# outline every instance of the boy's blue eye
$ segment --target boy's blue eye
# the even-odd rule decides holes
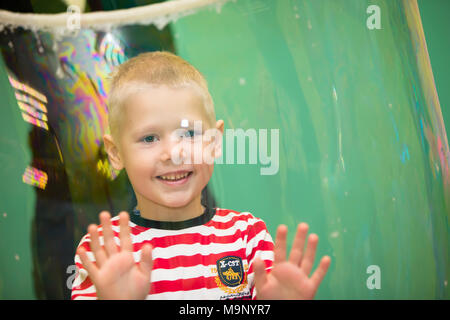
[[[194,131],[195,130],[187,130],[185,136],[185,137],[190,138],[195,136],[196,135]]]
[[[196,132],[193,130],[185,130],[180,136],[180,138],[194,138],[196,136],[201,135],[201,133],[197,132]]]
[[[147,136],[142,139],[144,142],[149,143],[153,142],[155,141],[155,137],[152,135],[148,136]]]

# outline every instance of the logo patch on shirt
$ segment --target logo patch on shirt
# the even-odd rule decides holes
[[[227,256],[220,259],[216,261],[217,270],[216,283],[221,289],[227,293],[238,293],[242,291],[247,285],[247,279],[246,274],[243,263],[241,258],[236,256]]]

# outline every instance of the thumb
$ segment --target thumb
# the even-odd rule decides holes
[[[142,248],[140,265],[139,266],[140,270],[142,273],[150,275],[151,272],[153,267],[152,250],[152,246],[149,244],[145,244]]]
[[[265,264],[260,258],[256,258],[254,261],[253,265],[255,278],[255,285],[257,292],[261,292],[262,289],[267,281],[267,274],[265,268]]]

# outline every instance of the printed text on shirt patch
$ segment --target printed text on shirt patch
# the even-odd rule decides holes
[[[217,275],[215,279],[217,285],[225,292],[230,294],[234,293],[238,293],[242,291],[247,285],[247,276],[241,258],[236,256],[227,256],[220,259],[216,261],[217,271]]]

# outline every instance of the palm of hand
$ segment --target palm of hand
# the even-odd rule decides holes
[[[149,274],[142,273],[139,269],[134,260],[132,253],[122,251],[111,256],[105,263],[99,271],[97,276],[98,280],[95,284],[98,294],[98,299],[116,299],[120,300],[125,299],[131,299],[135,300],[140,299],[145,299],[149,291],[150,281]]]
[[[100,217],[103,230],[104,246],[100,246],[97,226],[91,225],[88,229],[91,239],[90,243],[92,252],[96,260],[95,265],[87,256],[86,251],[83,247],[78,250],[79,256],[91,279],[96,288],[98,299],[144,299],[149,294],[152,265],[151,245],[144,245],[142,248],[142,254],[140,263],[136,264],[133,255],[133,247],[128,223],[129,217],[127,213],[121,213],[119,222],[120,226],[120,248],[115,244],[110,220],[110,214],[101,212]]]
[[[331,260],[328,256],[323,257],[317,269],[311,277],[309,277],[314,261],[318,238],[316,235],[310,235],[307,248],[303,256],[303,248],[308,227],[306,224],[300,224],[294,241],[289,260],[286,260],[286,243],[287,229],[283,225],[278,228],[274,252],[275,258],[273,267],[269,274],[266,273],[264,263],[259,259],[255,261],[255,284],[257,292],[257,298],[264,300],[293,299],[298,300],[313,299],[317,290],[329,267]]]

